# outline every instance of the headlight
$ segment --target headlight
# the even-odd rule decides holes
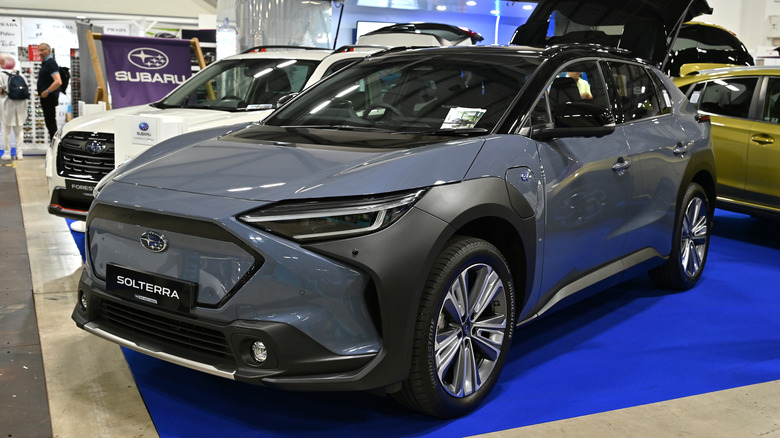
[[[356,199],[294,202],[295,203],[282,203],[250,212],[239,217],[240,220],[253,226],[299,241],[319,239],[349,237],[372,232],[385,228],[403,216],[423,194],[426,190],[419,190],[412,192],[407,192]]]
[[[50,143],[49,147],[53,149],[53,147],[55,144],[60,142],[62,135],[62,130],[60,127],[55,133]]]

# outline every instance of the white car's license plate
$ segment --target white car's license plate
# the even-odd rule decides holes
[[[180,312],[189,312],[197,291],[197,283],[184,281],[170,277],[133,270],[109,263],[106,272],[106,287],[109,292],[140,302]]]

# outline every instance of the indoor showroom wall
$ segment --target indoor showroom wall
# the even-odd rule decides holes
[[[100,1],[90,0],[1,0],[0,5],[0,13],[4,9],[19,9],[49,11],[61,11],[112,14],[124,14],[138,16],[162,16],[196,18],[201,14],[215,14],[217,0],[134,0],[130,1],[118,0],[104,0]]]
[[[202,14],[216,14],[218,0],[135,0],[131,1],[113,0],[96,1],[92,0],[69,0],[65,2],[61,0],[3,0],[0,4],[0,14],[5,9],[20,9],[50,11],[81,11],[95,13],[181,17],[196,18]],[[754,55],[761,55],[760,50],[765,50],[770,46],[776,46],[768,36],[770,16],[780,16],[780,3],[776,0],[708,0],[714,11],[713,15],[701,17],[700,21],[716,23],[736,33]],[[485,39],[491,42],[493,35],[488,31]],[[447,19],[453,19],[454,13],[442,15]],[[354,27],[354,23],[343,23],[342,27]],[[346,40],[352,35],[343,35],[342,41]],[[371,8],[375,14],[380,12],[375,8]]]
[[[765,56],[778,55],[772,49],[780,45],[780,40],[773,41],[773,34],[770,30],[770,17],[776,17],[780,24],[780,2],[776,0],[707,0],[713,10],[713,14],[700,17],[696,20],[717,24],[726,28],[735,33],[754,56]],[[776,32],[780,37],[780,25]]]

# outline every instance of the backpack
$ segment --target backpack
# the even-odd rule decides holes
[[[29,98],[30,94],[28,86],[24,78],[16,71],[14,75],[9,72],[5,72],[9,77],[6,93],[8,97],[13,100],[25,100]]]
[[[62,83],[59,89],[60,92],[65,93],[68,87],[70,78],[70,72],[68,67],[59,67],[59,71]]]

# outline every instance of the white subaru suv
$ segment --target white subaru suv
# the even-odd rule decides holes
[[[55,135],[46,157],[46,172],[50,195],[49,214],[83,221],[93,200],[93,189],[102,178],[117,166],[163,140],[184,133],[259,121],[267,116],[276,108],[280,97],[296,93],[360,58],[395,47],[415,47],[471,45],[483,39],[480,35],[468,29],[436,23],[408,23],[388,26],[358,38],[357,45],[345,46],[335,50],[288,46],[257,47],[216,62],[195,75],[158,102],[78,117],[69,122]]]
[[[281,96],[300,91],[312,77],[315,70],[332,50],[275,46],[251,49],[241,54],[228,57],[212,64],[192,77],[158,102],[124,108],[78,117],[70,121],[56,134],[46,156],[46,175],[49,183],[50,201],[48,209],[51,214],[73,219],[83,220],[93,199],[92,190],[100,179],[120,164],[163,140],[183,133],[236,124],[259,121],[272,112]]]

